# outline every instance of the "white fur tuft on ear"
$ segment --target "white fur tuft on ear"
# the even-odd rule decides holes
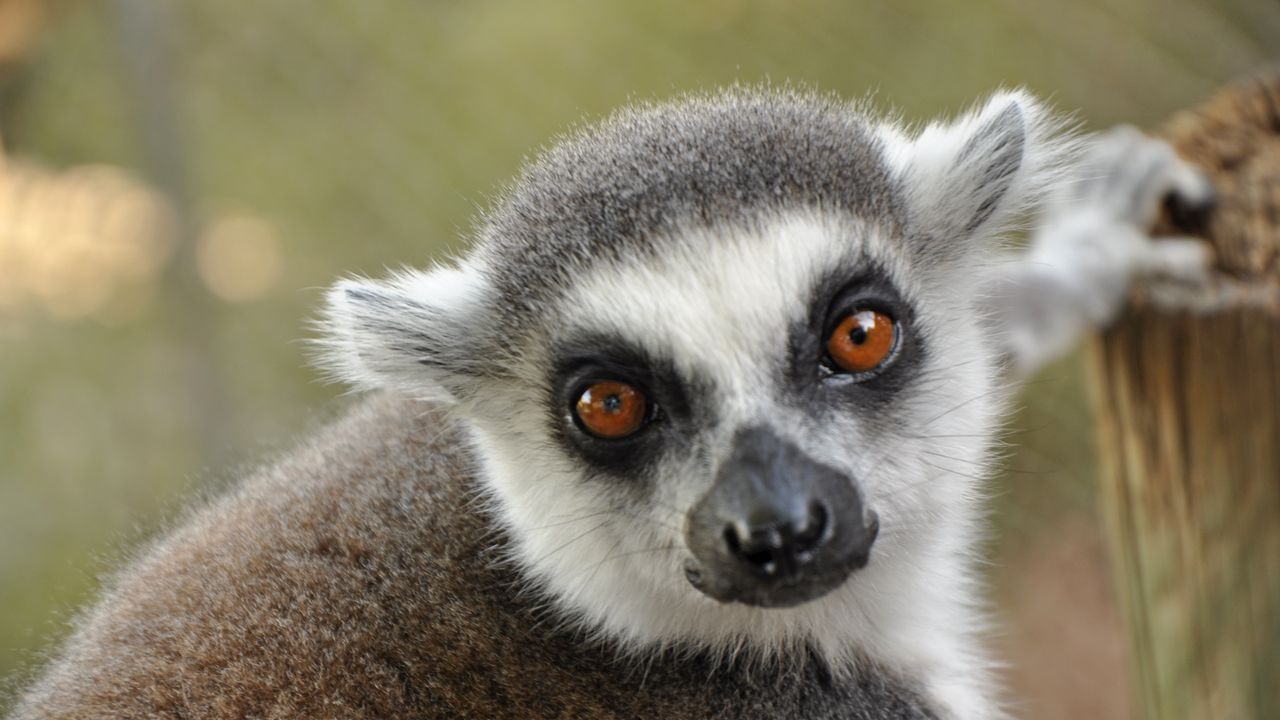
[[[962,251],[1007,229],[1011,221],[1038,204],[1048,188],[1061,179],[1077,151],[1078,142],[1066,122],[1022,90],[999,92],[978,108],[953,121],[929,124],[913,136],[888,125],[879,129],[888,162],[905,193],[912,224],[934,240],[934,244]]]
[[[317,364],[335,380],[348,383],[360,389],[385,388],[444,403],[455,403],[467,377],[479,374],[474,346],[475,334],[468,331],[484,301],[486,285],[481,275],[469,266],[458,268],[437,268],[429,272],[403,270],[382,281],[355,278],[341,280],[327,292],[324,313],[318,324],[322,337],[314,342],[319,349]]]

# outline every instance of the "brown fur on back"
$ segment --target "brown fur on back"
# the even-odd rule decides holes
[[[531,718],[931,718],[911,691],[878,671],[838,684],[808,660],[791,663],[784,669],[750,671],[698,658],[659,657],[639,666],[536,619],[532,601],[521,598],[513,569],[496,561],[502,540],[478,504],[462,432],[429,406],[379,395],[364,402],[288,456],[205,510],[123,572],[44,676],[20,703],[13,718]]]

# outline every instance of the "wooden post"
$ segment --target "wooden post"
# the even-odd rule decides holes
[[[1200,218],[1168,208],[1154,232],[1158,235],[1200,235],[1215,247],[1220,278],[1210,292],[1183,300],[1139,291],[1127,316],[1094,342],[1091,350],[1101,466],[1102,501],[1116,575],[1132,639],[1143,718],[1201,720],[1260,720],[1280,717],[1280,69],[1227,89],[1198,110],[1175,116],[1160,134],[1212,176],[1220,195],[1217,207]]]

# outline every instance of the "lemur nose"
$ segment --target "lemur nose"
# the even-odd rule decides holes
[[[686,516],[685,539],[690,553],[685,566],[687,580],[700,592],[720,602],[737,602],[762,607],[792,607],[818,598],[840,586],[851,573],[866,566],[879,529],[875,513],[865,506],[857,481],[848,474],[817,459],[763,425],[738,430],[729,453],[716,468],[714,478],[706,493],[691,506]]]
[[[772,507],[756,507],[742,520],[727,524],[723,531],[723,537],[728,553],[754,573],[773,578],[786,578],[798,575],[802,568],[813,560],[815,551],[832,537],[831,513],[821,501],[809,502],[805,513],[783,514]]]

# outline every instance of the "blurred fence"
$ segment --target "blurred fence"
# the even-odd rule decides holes
[[[464,247],[473,212],[517,169],[522,158],[568,126],[625,102],[736,81],[799,81],[855,97],[874,91],[878,102],[916,118],[956,110],[1001,84],[1024,84],[1094,124],[1154,122],[1280,49],[1280,7],[1272,0],[991,0],[975,3],[665,0],[637,3],[501,0],[101,0],[0,0],[0,132],[6,159],[0,179],[0,674],[11,676],[61,633],[66,615],[91,592],[96,576],[164,521],[182,499],[212,491],[322,416],[337,390],[318,385],[298,342],[321,287],[343,272],[371,273]],[[1054,717],[1055,698],[1071,696],[1124,662],[1101,638],[1053,658],[1037,650],[1056,622],[1114,630],[1091,541],[1092,457],[1078,367],[1066,362],[1032,385],[997,501],[1007,561],[1000,594],[1022,632],[1012,634],[1019,687],[1038,717]],[[1076,555],[1036,556],[1036,539],[1060,530],[1065,517],[1083,525]],[[1119,689],[1097,695],[1088,717],[1115,717],[1125,706]],[[1060,587],[1041,567],[1061,567],[1077,583]]]

